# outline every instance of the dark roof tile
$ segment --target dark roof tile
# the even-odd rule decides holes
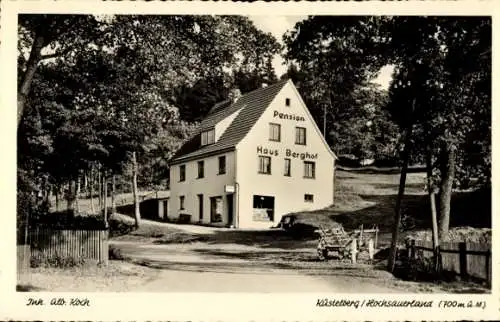
[[[247,93],[243,95],[233,104],[227,106],[228,102],[224,101],[215,105],[211,110],[209,114],[201,123],[199,129],[196,134],[185,143],[176,153],[170,162],[175,163],[184,162],[195,158],[229,150],[235,147],[247,134],[278,93],[284,86],[288,80],[282,80],[274,84]],[[200,136],[202,130],[213,127],[219,122],[232,114],[240,109],[240,112],[226,130],[214,144],[203,146],[200,145],[201,141]]]

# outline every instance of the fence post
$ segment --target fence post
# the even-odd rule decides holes
[[[361,224],[360,229],[359,242],[360,246],[363,242],[363,224]]]
[[[486,279],[490,284],[491,282],[491,275],[490,264],[491,252],[489,251],[487,251],[485,255],[486,273]]]
[[[415,243],[416,243],[414,239],[412,239],[410,243],[410,258],[411,260],[415,260],[416,258],[416,250]]]
[[[460,271],[460,275],[462,279],[465,279],[467,276],[467,252],[466,243],[464,242],[460,242],[459,245],[459,255]]]
[[[351,260],[353,264],[356,264],[357,246],[357,242],[356,238],[353,238],[351,245]]]
[[[369,259],[372,260],[374,259],[374,243],[373,239],[370,238],[368,243]]]

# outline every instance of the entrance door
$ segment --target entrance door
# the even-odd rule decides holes
[[[204,207],[203,202],[203,194],[199,194],[197,195],[198,197],[199,213],[199,221],[202,222],[203,220],[203,211]]]
[[[211,197],[210,200],[211,203],[210,206],[211,211],[210,216],[211,214],[210,221],[213,223],[218,223],[222,222],[223,201],[221,196],[217,196],[219,197]]]
[[[228,220],[228,224],[229,226],[234,225],[234,221],[233,202],[233,194],[228,194],[227,196],[226,194],[227,202]]]
[[[169,199],[167,199],[169,198],[165,199],[163,203],[164,211],[163,216],[164,220],[167,220],[168,218],[168,211],[169,203]]]

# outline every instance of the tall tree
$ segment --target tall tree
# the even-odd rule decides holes
[[[93,49],[88,45],[91,43],[98,43],[105,29],[103,24],[98,21],[94,16],[88,15],[52,15],[24,14],[19,16],[19,23],[20,45],[21,57],[19,66],[21,71],[18,86],[18,116],[17,120],[18,126],[24,113],[25,105],[32,83],[38,67],[41,61],[48,59],[68,57],[73,51]],[[46,49],[48,53],[42,53]],[[28,57],[26,61],[25,56]]]
[[[327,140],[338,154],[355,154],[361,158],[374,154],[375,138],[378,125],[385,126],[391,123],[381,110],[387,95],[382,91],[374,87],[370,82],[387,62],[383,58],[387,52],[388,36],[383,24],[387,18],[369,17],[334,17],[314,16],[296,24],[293,30],[283,37],[288,51],[285,56],[291,64],[287,74],[296,82],[303,97],[316,120],[324,127]],[[371,127],[375,115],[378,119],[377,126]],[[397,138],[396,131],[391,131]]]
[[[489,120],[491,114],[490,95],[491,63],[491,22],[488,18],[474,17],[399,17],[393,19],[392,44],[394,51],[394,61],[397,65],[396,78],[391,90],[391,103],[388,107],[398,123],[403,124],[407,114],[409,100],[417,99],[416,127],[421,134],[414,138],[416,148],[414,156],[423,156],[427,152],[436,156],[432,171],[436,177],[431,180],[439,185],[439,218],[440,236],[445,237],[449,229],[452,188],[456,186],[463,186],[470,183],[467,179],[472,175],[483,179],[484,184],[488,182],[491,139]],[[401,85],[409,82],[418,88],[417,92],[410,92]],[[480,127],[485,135],[481,138],[476,131]],[[472,140],[480,149],[474,148],[469,144]]]
[[[25,187],[46,186],[43,180],[36,180],[42,174],[48,174],[52,184],[62,186],[78,180],[82,171],[92,169],[112,175],[123,173],[126,163],[136,160],[145,165],[161,153],[175,147],[179,137],[174,135],[172,142],[162,142],[156,156],[148,152],[147,143],[161,135],[171,135],[170,127],[183,124],[179,119],[178,105],[193,114],[192,121],[200,117],[192,112],[198,108],[194,102],[185,105],[175,89],[182,88],[192,89],[197,84],[202,84],[193,90],[203,97],[211,86],[223,89],[207,100],[206,109],[213,104],[210,100],[220,100],[234,84],[233,70],[238,68],[269,69],[268,60],[280,49],[272,35],[261,33],[247,18],[235,16],[112,16],[105,17],[70,15],[25,15],[20,17],[19,34],[19,120],[25,120],[19,127],[19,167],[27,170],[35,185]],[[135,162],[135,195],[143,166]],[[259,46],[259,55],[255,55],[254,46]],[[204,79],[215,83],[203,84]],[[163,165],[154,165],[164,171]]]

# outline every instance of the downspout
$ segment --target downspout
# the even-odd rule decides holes
[[[234,226],[235,228],[239,228],[239,183],[235,181],[235,186],[236,202],[235,209]]]
[[[235,192],[236,196],[234,214],[234,226],[235,228],[239,228],[239,184],[237,181],[237,171],[238,167],[237,160],[237,149],[235,149],[234,154],[234,171],[235,175],[234,179],[235,185]]]

